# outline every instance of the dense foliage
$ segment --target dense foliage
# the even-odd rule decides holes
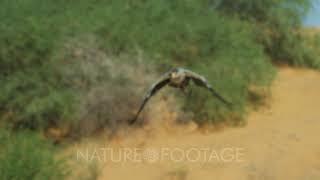
[[[315,54],[317,50],[309,47],[304,43],[305,37],[299,33],[302,27],[302,21],[307,12],[311,9],[313,1],[307,0],[274,0],[266,1],[244,0],[225,0],[221,1],[216,1],[216,7],[223,13],[239,17],[241,19],[255,24],[255,29],[257,41],[264,46],[265,51],[275,62],[282,63],[287,63],[292,65],[319,68],[319,59]]]
[[[193,94],[188,98],[178,96],[180,106],[184,111],[193,112],[194,119],[200,122],[215,122],[230,119],[238,122],[245,113],[245,107],[251,94],[256,94],[269,85],[274,75],[274,71],[270,59],[283,60],[293,64],[319,67],[307,46],[299,41],[301,37],[298,32],[302,15],[311,6],[308,0],[255,1],[251,0],[223,1],[167,0],[160,1],[156,0],[111,0],[89,1],[85,0],[73,1],[59,0],[55,1],[43,0],[4,0],[0,8],[0,117],[2,122],[14,128],[45,128],[67,124],[74,129],[88,128],[88,121],[92,123],[89,131],[118,122],[125,122],[130,118],[138,107],[140,98],[151,81],[146,76],[156,78],[158,74],[174,66],[183,66],[206,76],[217,90],[235,105],[230,110],[217,101],[211,99],[205,90],[193,88]]]
[[[27,179],[31,179],[40,180],[45,179],[52,180],[56,180],[64,178],[67,174],[66,168],[62,160],[57,160],[55,156],[55,149],[44,139],[30,132],[11,133],[1,128],[0,135],[0,178],[5,180],[10,179],[20,180]]]

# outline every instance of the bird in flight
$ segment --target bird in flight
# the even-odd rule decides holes
[[[192,81],[198,86],[206,88],[217,98],[224,103],[230,107],[232,104],[226,100],[215,91],[203,76],[200,75],[189,70],[182,68],[173,68],[162,76],[157,82],[153,84],[149,90],[147,92],[137,113],[134,118],[130,121],[130,125],[131,124],[135,123],[140,113],[143,109],[149,99],[154,95],[162,88],[167,85],[172,87],[181,89],[184,93],[185,92],[185,88],[189,85],[190,80]]]

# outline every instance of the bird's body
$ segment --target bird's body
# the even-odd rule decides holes
[[[174,68],[168,72],[163,75],[157,82],[153,84],[149,90],[144,98],[139,110],[135,117],[131,122],[132,123],[133,123],[137,120],[138,116],[151,96],[152,96],[159,90],[166,85],[176,88],[180,88],[183,92],[185,89],[189,84],[190,80],[192,80],[196,85],[204,87],[211,91],[215,97],[216,97],[223,102],[228,105],[232,105],[230,103],[223,98],[217,93],[214,90],[204,77],[197,74],[189,70],[182,68]]]
[[[184,89],[189,83],[190,79],[188,78],[187,77],[185,70],[181,68],[175,68],[177,69],[173,69],[170,76],[170,81],[168,85],[172,87]]]
[[[175,70],[171,72],[170,84],[178,86],[182,84],[186,77],[185,71],[181,70],[183,69],[178,68],[176,69]]]

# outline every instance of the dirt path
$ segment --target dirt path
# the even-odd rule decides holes
[[[105,145],[118,150],[116,154],[121,154],[125,148],[132,149],[136,146],[140,151],[135,152],[141,155],[136,157],[138,162],[143,156],[141,163],[122,158],[122,162],[105,161],[102,165],[100,179],[123,180],[127,179],[152,180],[196,180],[229,179],[234,180],[287,179],[316,180],[320,179],[320,73],[307,70],[296,70],[285,68],[280,70],[272,89],[273,95],[271,107],[251,114],[248,119],[247,125],[239,128],[228,128],[220,132],[206,133],[200,131],[192,125],[172,127],[168,126],[158,129],[149,129],[141,131],[135,131],[130,137]],[[96,146],[91,147],[101,147],[101,142]]]

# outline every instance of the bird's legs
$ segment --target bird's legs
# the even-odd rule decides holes
[[[187,98],[188,97],[189,99],[192,95],[192,90],[191,88],[188,92]]]
[[[188,94],[186,90],[185,86],[183,86],[180,88],[184,95],[187,95]]]
[[[184,95],[188,95],[187,90],[186,92],[186,88],[189,84],[189,79],[185,79],[182,83],[180,87],[180,88]]]
[[[185,86],[180,88],[184,95],[188,98],[190,98],[192,94],[192,89],[189,88],[188,90]]]

